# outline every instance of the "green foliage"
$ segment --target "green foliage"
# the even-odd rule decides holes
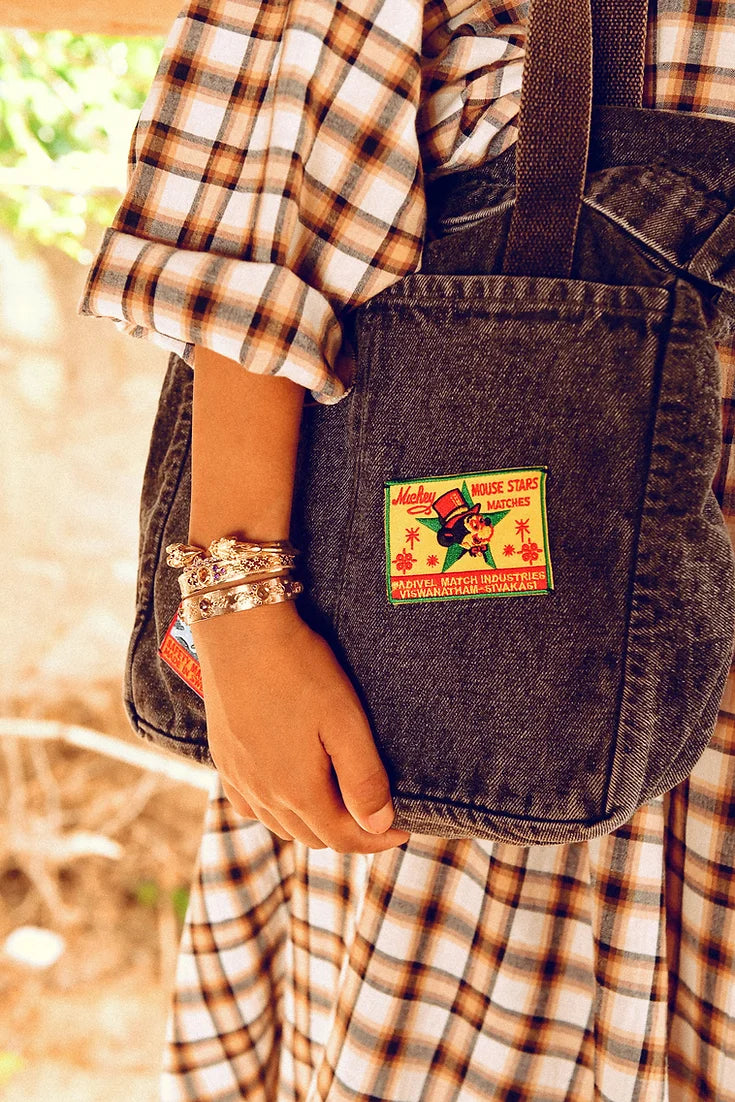
[[[141,880],[135,887],[135,896],[136,900],[141,906],[148,907],[157,907],[160,901],[161,895],[161,888],[157,881],[149,880]]]
[[[174,910],[180,925],[183,926],[189,901],[189,891],[188,887],[181,886],[174,889],[171,893],[171,899]]]
[[[22,30],[0,30],[0,225],[44,245],[54,245],[86,264],[91,258],[83,243],[88,226],[106,226],[115,212],[125,180],[128,147],[134,124],[154,75],[164,41],[158,38],[118,38],[95,35],[77,35],[63,30],[37,35]]]
[[[163,899],[167,896],[180,925],[183,926],[189,899],[189,888],[181,885],[165,893],[156,880],[141,880],[135,886],[134,893],[136,901],[143,907],[156,908],[161,905]]]

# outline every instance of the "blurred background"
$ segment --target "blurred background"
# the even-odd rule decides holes
[[[128,143],[179,3],[129,3],[5,0],[0,17],[0,384],[2,423],[0,435],[0,517],[4,534],[0,746],[0,1099],[16,1102],[154,1102],[168,997],[210,775],[141,744],[130,732],[121,704],[122,669],[134,612],[138,499],[153,417],[166,362],[166,352],[119,334],[110,322],[76,317],[85,274],[124,185]]]

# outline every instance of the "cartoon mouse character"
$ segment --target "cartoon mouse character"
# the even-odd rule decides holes
[[[439,496],[433,503],[442,525],[437,534],[437,540],[441,546],[448,547],[454,544],[459,544],[473,556],[484,555],[494,531],[493,526],[480,513],[480,503],[468,505],[461,491],[456,487]]]
[[[493,525],[481,515],[475,515],[471,514],[465,519],[464,524],[469,530],[466,536],[460,541],[463,547],[469,551],[470,555],[475,556],[484,555],[494,531]]]

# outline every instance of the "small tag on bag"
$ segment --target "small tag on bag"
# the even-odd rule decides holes
[[[180,605],[169,625],[158,650],[160,657],[197,695],[203,699],[203,693],[201,671],[190,627],[179,617]]]
[[[394,604],[483,597],[522,596],[548,594],[553,590],[553,573],[549,554],[546,503],[547,468],[535,467],[436,476],[385,483],[386,574],[388,598]]]

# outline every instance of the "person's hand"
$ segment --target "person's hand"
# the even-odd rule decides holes
[[[201,665],[210,749],[225,792],[235,810],[247,818],[257,818],[282,839],[295,838],[313,848],[329,847],[339,852],[376,852],[403,844],[411,835],[389,828],[394,816],[387,774],[379,758],[366,717],[352,685],[326,641],[306,625],[291,601],[208,619],[191,626]]]

